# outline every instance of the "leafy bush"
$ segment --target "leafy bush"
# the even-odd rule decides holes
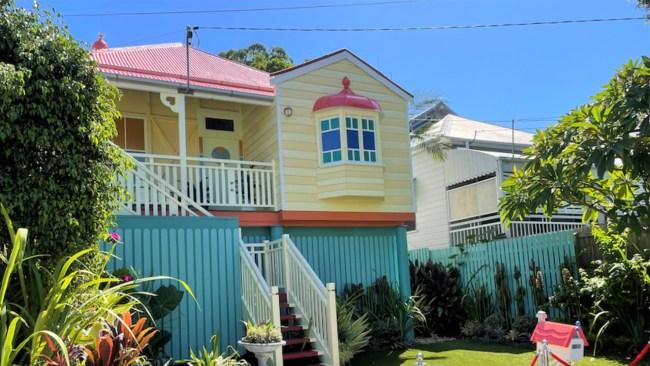
[[[463,295],[461,286],[459,269],[452,267],[446,267],[439,263],[433,263],[430,259],[427,263],[410,262],[410,268],[411,288],[413,293],[417,293],[421,295],[422,310],[426,318],[426,324],[418,329],[420,335],[430,336],[433,332],[438,335],[449,336],[459,335],[460,327],[466,317],[462,304]]]
[[[498,309],[501,316],[504,320],[507,327],[509,327],[512,321],[511,318],[511,309],[512,301],[507,280],[506,268],[504,263],[496,263],[495,283],[497,292],[497,297],[499,305]]]
[[[512,329],[508,333],[508,337],[509,341],[526,343],[530,342],[530,338],[537,324],[537,318],[530,316],[517,316],[512,323]]]
[[[46,15],[19,8],[11,1],[1,1],[0,9],[0,101],[0,159],[0,198],[18,226],[30,228],[30,252],[49,256],[39,258],[53,268],[57,261],[97,242],[107,231],[118,204],[119,185],[115,177],[123,171],[128,163],[121,156],[119,149],[109,142],[116,133],[115,120],[118,116],[115,104],[119,93],[104,80],[86,50],[77,43],[67,31]],[[9,235],[3,227],[0,231],[0,242],[8,241]]]
[[[249,320],[248,322],[244,322],[246,329],[246,336],[242,338],[242,342],[263,344],[274,343],[278,343],[282,341],[282,334],[280,328],[275,326],[270,322],[258,324],[254,324]]]
[[[461,333],[464,337],[473,338],[477,338],[482,336],[483,332],[483,327],[481,321],[469,319],[464,324],[461,329]]]
[[[496,309],[489,291],[485,285],[483,285],[476,287],[472,286],[468,288],[462,300],[462,304],[464,309],[468,315],[468,319],[478,321],[479,323],[485,320],[490,315],[495,312]]]
[[[504,339],[505,333],[506,321],[502,315],[498,313],[496,313],[489,316],[485,319],[483,323],[484,333],[485,338],[492,341],[500,341]]]
[[[147,324],[157,328],[157,332],[154,337],[150,340],[149,345],[146,349],[146,353],[149,358],[156,360],[170,358],[164,354],[164,347],[171,339],[172,334],[168,331],[162,328],[162,320],[174,311],[178,307],[185,293],[172,285],[161,285],[156,290],[152,290],[151,283],[145,283],[139,291],[132,292],[131,295],[138,300],[139,314],[147,314]],[[134,269],[121,268],[113,271],[113,277],[127,281],[131,281],[140,278]]]
[[[19,364],[36,364],[47,358],[70,366],[70,361],[79,355],[79,348],[94,343],[100,335],[96,330],[106,328],[107,324],[113,324],[118,315],[133,310],[137,302],[132,295],[133,291],[146,282],[160,280],[173,280],[172,278],[161,276],[125,281],[106,274],[104,270],[113,254],[114,245],[108,253],[98,253],[97,246],[80,251],[68,258],[62,258],[52,272],[40,266],[33,256],[26,257],[27,241],[27,229],[15,230],[3,206],[0,203],[0,213],[4,216],[11,243],[0,246],[0,275],[2,279],[0,290],[0,342],[3,348],[3,356],[0,360],[0,366]],[[89,269],[81,264],[86,257],[103,259],[96,268]],[[193,298],[191,290],[184,282],[178,281]],[[50,285],[45,288],[46,278]]]
[[[362,294],[361,292],[356,292],[355,294],[345,295],[339,298],[337,302],[337,324],[339,340],[339,354],[340,364],[343,365],[350,363],[354,356],[368,346],[370,338],[370,327],[368,323],[368,314],[359,315],[356,310],[355,303]]]
[[[371,336],[370,349],[402,348],[407,345],[404,341],[407,334],[415,330],[416,326],[426,323],[426,318],[421,310],[424,306],[421,298],[417,292],[407,300],[403,301],[400,294],[388,281],[385,276],[379,278],[365,289],[362,285],[349,285],[345,287],[344,294],[352,294],[360,292],[361,294],[355,304],[358,313],[368,315],[368,319],[371,323]]]
[[[219,353],[218,336],[214,335],[211,339],[211,350],[207,350],[204,346],[197,354],[190,348],[190,359],[184,361],[178,362],[178,364],[182,363],[191,366],[246,366],[250,364],[243,360],[238,360],[239,355],[234,349],[230,348],[228,353]]]

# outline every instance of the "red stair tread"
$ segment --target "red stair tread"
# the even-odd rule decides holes
[[[305,352],[301,352],[285,353],[283,355],[283,360],[290,360],[297,359],[306,358],[319,357],[318,352],[314,351],[303,351]]]
[[[281,316],[281,321],[290,320],[296,320],[298,317],[294,314],[290,314],[292,315],[285,315]]]
[[[285,339],[286,345],[286,346],[299,345],[305,343],[305,339],[303,338],[296,338],[292,339]],[[307,339],[307,340],[306,344],[310,344],[314,342],[310,339]]]
[[[294,325],[292,326],[282,326],[281,329],[282,332],[297,331],[303,330],[304,329],[303,326],[298,325]]]

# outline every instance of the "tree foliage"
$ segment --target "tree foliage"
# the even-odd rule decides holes
[[[637,232],[647,229],[650,222],[650,58],[644,57],[640,61],[627,63],[618,71],[613,79],[594,97],[592,102],[578,107],[566,115],[556,124],[536,134],[532,146],[525,153],[529,159],[522,170],[515,170],[514,175],[504,182],[503,187],[506,194],[500,203],[501,214],[506,221],[523,217],[539,209],[549,216],[559,208],[569,205],[578,205],[586,208],[583,218],[585,222],[596,222],[600,213],[605,215],[611,228],[620,233],[628,229]]]
[[[116,209],[119,190],[115,177],[126,164],[117,148],[109,142],[116,132],[114,120],[119,116],[115,105],[118,95],[117,90],[106,83],[86,50],[79,45],[67,31],[46,14],[19,8],[12,2],[2,1],[0,7],[0,115],[0,198],[19,227],[31,227],[32,249],[34,253],[51,254],[57,258],[71,254],[78,249],[96,242],[100,235],[104,235]],[[0,242],[6,241],[8,236],[6,231],[0,231]]]
[[[263,71],[272,72],[278,71],[293,66],[293,61],[282,47],[273,47],[269,49],[260,43],[253,43],[249,47],[240,49],[233,49],[220,53],[220,56],[224,57],[230,60],[238,62],[255,68]]]

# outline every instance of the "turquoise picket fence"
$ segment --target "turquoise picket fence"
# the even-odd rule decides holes
[[[526,290],[525,304],[527,313],[533,315],[536,311],[533,298],[533,292],[529,279],[532,273],[529,266],[533,260],[543,275],[544,293],[547,298],[556,286],[561,283],[561,267],[566,260],[572,267],[576,260],[574,232],[570,231],[564,231],[517,238],[506,239],[466,246],[462,249],[457,247],[437,249],[419,249],[410,251],[409,256],[411,261],[425,262],[429,260],[447,265],[454,265],[460,270],[463,287],[467,288],[471,285],[478,287],[485,285],[490,294],[496,294],[495,282],[496,264],[503,263],[506,270],[507,281],[512,300],[512,314],[516,311],[514,297],[515,291],[519,285],[513,276],[517,267],[521,272],[521,284]]]
[[[116,230],[122,238],[123,243],[117,246],[115,254],[117,258],[111,262],[111,268],[132,267],[142,276],[163,275],[185,280],[194,292],[196,301],[185,293],[181,305],[157,325],[172,333],[172,338],[165,348],[166,353],[176,359],[188,358],[190,346],[195,350],[205,346],[209,346],[212,335],[218,334],[220,338],[220,349],[225,350],[228,345],[236,345],[236,341],[242,337],[240,290],[239,228],[237,218],[191,217],[172,217],[118,216]],[[173,281],[161,281],[153,286],[154,290],[159,284],[174,284],[181,288]]]

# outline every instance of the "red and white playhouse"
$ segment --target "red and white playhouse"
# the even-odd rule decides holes
[[[539,311],[537,314],[538,323],[531,337],[531,341],[536,343],[537,347],[537,351],[535,361],[540,357],[542,366],[548,366],[551,359],[553,359],[559,363],[565,365],[569,365],[583,358],[584,356],[584,348],[588,345],[588,341],[578,321],[573,325],[547,321],[547,314],[543,311]]]

